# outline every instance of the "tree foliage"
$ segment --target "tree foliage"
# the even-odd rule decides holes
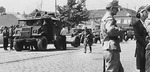
[[[85,4],[85,0],[84,1],[84,2],[80,2],[82,1],[76,3],[76,0],[68,0],[68,1],[67,5],[61,6],[57,6],[57,11],[58,9],[59,14],[57,14],[57,18],[58,17],[68,25],[70,26],[74,26],[79,24],[85,21],[89,20],[89,18],[90,14],[88,10],[86,9]]]

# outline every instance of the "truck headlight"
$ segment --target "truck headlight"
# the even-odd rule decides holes
[[[33,30],[33,33],[38,33],[38,31],[37,30]]]
[[[20,30],[18,30],[17,29],[16,34],[19,34],[20,32]]]

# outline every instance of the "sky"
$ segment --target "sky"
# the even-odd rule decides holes
[[[0,6],[2,6],[6,8],[6,12],[9,13],[9,12],[14,13],[18,13],[16,12],[22,13],[24,12],[28,14],[29,13],[30,13],[35,9],[36,9],[40,8],[41,2],[42,4],[42,10],[46,11],[55,12],[55,0],[0,0]],[[140,6],[145,5],[149,3],[150,5],[150,0],[119,0],[119,5],[121,5],[123,7],[135,10],[137,10]],[[86,8],[89,10],[91,10],[104,9],[106,5],[108,2],[108,0],[86,0]],[[57,0],[57,5],[58,5],[62,6],[67,4],[67,0]]]

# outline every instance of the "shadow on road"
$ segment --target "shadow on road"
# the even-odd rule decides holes
[[[60,50],[53,48],[48,48],[45,50],[28,50],[28,52],[48,52],[61,51],[65,51],[74,50],[78,50],[83,48],[83,46],[78,46],[80,47],[67,47],[67,49],[65,50],[62,49]]]

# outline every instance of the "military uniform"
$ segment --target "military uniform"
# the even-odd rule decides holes
[[[8,45],[8,41],[9,33],[7,28],[5,28],[3,32],[3,44],[4,50],[7,50]]]
[[[120,59],[120,54],[121,50],[120,45],[120,41],[119,36],[121,36],[123,34],[121,29],[118,27],[117,28],[116,21],[113,16],[114,15],[112,15],[108,12],[107,12],[102,19],[101,28],[101,33],[103,38],[104,38],[102,43],[103,53],[104,63],[104,67],[103,72],[124,72]],[[112,4],[109,6],[113,5],[115,4]],[[114,3],[116,2],[111,2]]]
[[[10,49],[13,50],[13,32],[14,34],[13,29],[11,26],[9,30],[9,35],[10,45]]]
[[[84,53],[88,52],[87,51],[87,45],[88,45],[90,49],[90,54],[92,51],[92,47],[91,47],[93,43],[93,37],[94,37],[92,33],[88,30],[87,29],[86,27],[82,34],[81,39],[82,40],[83,38],[84,47],[84,51],[85,49]]]

